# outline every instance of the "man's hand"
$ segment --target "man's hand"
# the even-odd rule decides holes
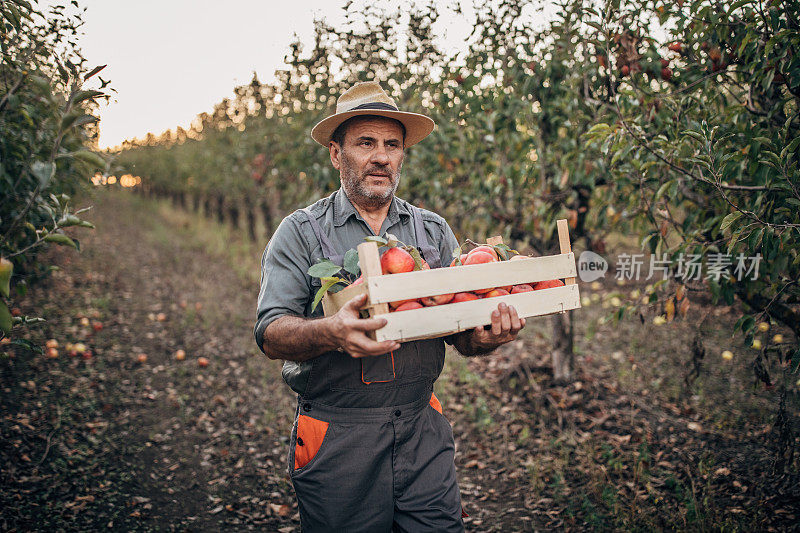
[[[525,319],[519,317],[514,307],[501,302],[491,315],[491,326],[479,327],[459,334],[453,338],[454,345],[459,352],[466,356],[484,354],[492,351],[501,345],[516,339],[518,332],[525,326]]]
[[[387,320],[383,318],[362,319],[359,315],[359,308],[366,302],[367,294],[361,294],[348,301],[336,314],[331,317],[330,330],[335,339],[335,344],[354,357],[360,357],[380,355],[400,348],[400,343],[393,341],[387,341],[377,342],[369,338],[365,333],[379,329],[387,324]]]

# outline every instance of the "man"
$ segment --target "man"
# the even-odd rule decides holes
[[[455,471],[453,433],[432,390],[444,363],[444,339],[434,339],[403,343],[371,340],[367,334],[386,325],[385,318],[360,319],[358,309],[366,303],[366,294],[352,299],[337,314],[322,318],[320,309],[311,312],[311,303],[320,281],[307,275],[308,268],[323,256],[341,264],[342,253],[357,247],[367,236],[391,233],[405,243],[417,246],[432,269],[449,263],[458,244],[450,227],[439,215],[415,207],[393,195],[399,183],[405,148],[419,142],[433,130],[434,122],[424,115],[401,112],[376,81],[356,84],[338,98],[336,113],[317,124],[310,133],[315,141],[328,148],[333,166],[340,171],[341,189],[284,219],[264,251],[255,332],[256,342],[270,359],[284,359],[283,379],[298,395],[298,405],[290,442],[289,471],[297,495],[303,531],[463,531],[462,512]],[[515,338],[524,323],[513,308],[501,303],[491,316],[491,327],[465,331],[445,339],[464,355],[482,355]]]

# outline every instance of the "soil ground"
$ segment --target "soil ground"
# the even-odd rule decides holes
[[[257,349],[252,334],[260,255],[265,243],[248,244],[238,232],[162,203],[119,192],[99,191],[81,203],[95,205],[88,217],[98,229],[80,233],[83,252],[54,248],[47,256],[61,268],[17,303],[25,314],[47,317],[47,322],[22,334],[41,346],[48,338],[58,341],[59,357],[51,358],[3,345],[0,358],[0,455],[0,530],[299,531],[299,517],[286,470],[286,455],[295,399],[280,378],[280,363],[266,359]],[[487,357],[466,359],[451,351],[436,389],[457,440],[456,460],[468,531],[599,530],[790,530],[800,522],[798,459],[800,424],[800,382],[773,358],[759,360],[771,376],[769,387],[752,376],[758,352],[742,345],[742,336],[731,337],[736,308],[706,306],[694,301],[685,320],[655,326],[652,312],[616,324],[604,319],[619,300],[636,300],[643,287],[608,282],[580,287],[589,304],[574,313],[578,376],[568,387],[554,384],[547,370],[551,331],[549,318],[530,320],[521,338]],[[90,356],[69,356],[66,344],[81,342]],[[775,424],[781,391],[786,399],[785,424]],[[691,347],[697,332],[706,352],[702,360]],[[773,324],[764,341],[776,333],[791,335]],[[778,433],[790,434],[781,455]],[[686,376],[697,363],[700,375],[687,381]],[[731,361],[718,356],[726,348],[735,354]],[[185,361],[175,358],[178,349],[186,351]]]

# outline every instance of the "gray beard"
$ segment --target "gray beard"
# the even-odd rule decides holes
[[[341,180],[342,186],[349,199],[353,202],[366,207],[374,208],[381,207],[391,202],[399,184],[402,162],[395,176],[392,176],[392,187],[384,193],[379,193],[370,190],[366,187],[364,179],[360,179],[356,173],[346,162],[346,157],[342,157],[342,163]]]

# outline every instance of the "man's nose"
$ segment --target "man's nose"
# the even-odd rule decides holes
[[[385,165],[389,163],[390,161],[386,147],[379,144],[372,154],[372,161],[378,164]]]

